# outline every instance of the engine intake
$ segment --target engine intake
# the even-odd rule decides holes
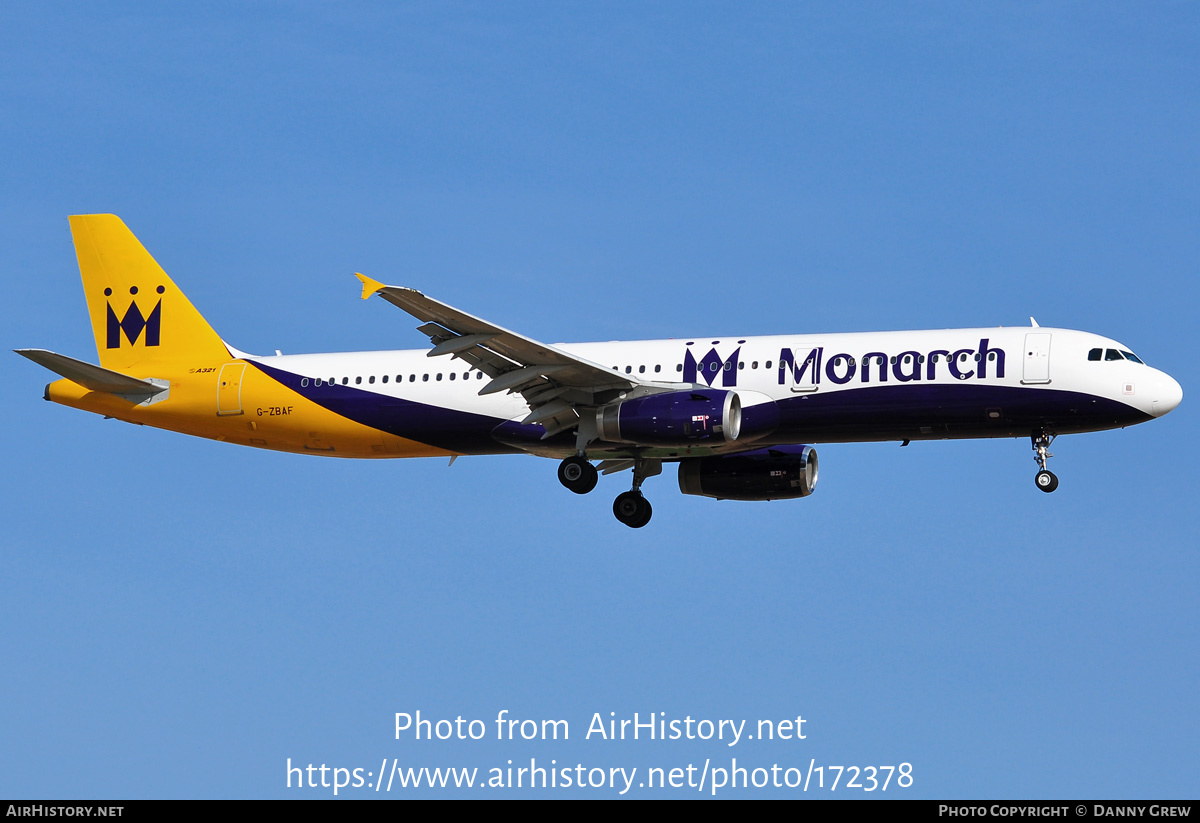
[[[607,405],[595,411],[599,438],[611,442],[623,442],[669,446],[702,443],[721,444],[735,441],[740,433],[742,417],[741,403],[736,392],[723,390],[689,390],[648,395]]]
[[[787,445],[770,447],[738,454],[682,460],[679,465],[679,487],[684,494],[704,496],[719,499],[752,500],[792,499],[811,495],[817,482],[818,464],[816,449],[805,445]]]

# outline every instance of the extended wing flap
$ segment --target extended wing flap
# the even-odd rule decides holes
[[[433,299],[414,289],[383,285],[360,274],[364,298],[376,294],[424,323],[418,329],[430,337],[433,347],[429,356],[448,355],[467,361],[493,378],[479,393],[490,393],[504,390],[520,392],[535,406],[554,388],[574,389],[585,393],[589,399],[606,390],[626,390],[642,385],[641,381],[491,323]]]
[[[163,391],[168,387],[148,380],[136,378],[108,369],[43,349],[22,349],[15,352],[75,383],[93,391],[105,392],[131,398],[151,396]]]

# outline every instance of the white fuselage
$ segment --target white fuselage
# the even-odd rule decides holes
[[[1019,327],[747,337],[700,337],[650,341],[560,344],[556,348],[621,374],[656,383],[737,391],[749,414],[757,404],[773,401],[783,410],[780,427],[755,443],[807,443],[902,439],[1025,436],[1038,427],[1062,433],[1112,428],[1160,416],[1179,403],[1182,389],[1168,374],[1121,355],[1130,349],[1113,340],[1085,332],[1039,327]],[[430,358],[425,350],[250,357],[264,367],[297,376],[317,402],[332,392],[341,397],[329,399],[343,414],[377,401],[420,405],[423,414],[410,414],[398,434],[466,453],[513,451],[512,442],[502,443],[487,435],[497,424],[524,419],[530,409],[518,393],[478,394],[488,377],[450,356]],[[528,448],[535,452],[558,453],[569,447],[560,449]],[[445,413],[464,415],[450,422]]]

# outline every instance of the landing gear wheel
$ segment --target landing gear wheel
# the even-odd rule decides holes
[[[582,457],[574,456],[561,461],[558,471],[558,477],[563,486],[577,494],[586,494],[595,488],[598,478],[598,473],[595,467]]]
[[[1055,434],[1042,429],[1034,431],[1031,436],[1032,446],[1036,454],[1035,459],[1040,469],[1035,478],[1035,483],[1040,490],[1047,493],[1055,491],[1059,484],[1058,478],[1047,469],[1047,460],[1054,455],[1049,453],[1049,447],[1055,438]]]
[[[652,506],[638,491],[629,491],[621,494],[615,500],[613,507],[614,514],[619,521],[632,528],[641,528],[648,523],[652,515]]]
[[[633,528],[640,528],[648,524],[652,516],[652,507],[649,501],[641,497],[638,518],[634,523],[630,524]]]

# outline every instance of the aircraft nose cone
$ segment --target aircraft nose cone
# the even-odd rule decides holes
[[[1163,379],[1156,392],[1152,405],[1152,412],[1155,417],[1163,416],[1177,407],[1181,401],[1183,395],[1182,388],[1176,380],[1168,375],[1162,374]]]

